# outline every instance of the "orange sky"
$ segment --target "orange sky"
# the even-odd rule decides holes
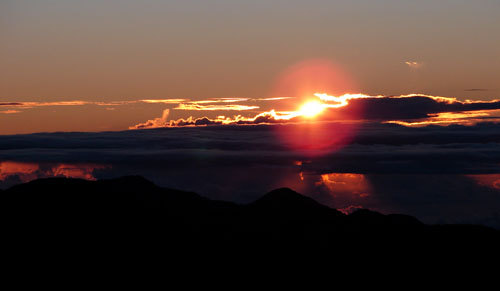
[[[69,101],[77,100],[101,102],[168,98],[198,100],[228,97],[262,98],[279,96],[275,89],[285,71],[304,61],[318,59],[331,61],[352,83],[353,93],[394,95],[414,93],[456,97],[460,99],[485,100],[499,99],[500,61],[500,37],[498,33],[500,2],[493,0],[465,1],[403,1],[399,0],[283,1],[157,1],[153,0],[67,1],[4,0],[0,2],[0,102],[34,101],[38,102]],[[11,108],[0,108],[0,134],[68,130],[88,131],[117,130],[160,116],[166,107],[159,104],[140,104],[116,108],[100,105],[35,107],[21,112]],[[188,112],[170,111],[172,118],[188,117]]]

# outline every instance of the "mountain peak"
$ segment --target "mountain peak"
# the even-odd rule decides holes
[[[307,203],[311,205],[322,205],[310,198],[298,193],[293,190],[289,188],[279,188],[269,192],[259,199],[254,202],[254,204],[273,203],[301,203]]]
[[[259,208],[264,210],[284,212],[307,213],[321,212],[325,211],[332,212],[337,212],[337,211],[319,203],[311,198],[298,193],[288,188],[279,188],[268,193],[250,205],[250,206]]]

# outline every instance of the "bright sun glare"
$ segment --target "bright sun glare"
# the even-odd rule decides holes
[[[302,116],[309,117],[313,117],[319,114],[324,108],[322,104],[320,102],[316,101],[312,101],[305,103],[300,109],[299,111]]]

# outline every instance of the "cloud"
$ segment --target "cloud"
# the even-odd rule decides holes
[[[329,205],[350,211],[349,206],[360,206],[389,213],[400,212],[414,215],[428,222],[473,222],[499,226],[500,194],[497,183],[500,171],[500,124],[484,123],[473,125],[427,126],[415,128],[375,122],[363,122],[358,125],[348,143],[340,148],[333,144],[328,149],[294,150],[289,148],[288,136],[294,139],[309,139],[314,128],[319,128],[318,134],[337,134],[341,128],[339,122],[302,125],[298,123],[265,125],[265,124],[241,126],[235,125],[195,127],[157,128],[151,130],[95,133],[44,133],[25,135],[0,136],[0,162],[10,161],[17,163],[0,169],[5,178],[2,186],[19,182],[30,177],[38,177],[38,173],[58,174],[53,165],[108,165],[112,167],[95,169],[90,172],[93,178],[103,178],[134,174],[140,174],[163,186],[195,191],[212,198],[244,202],[252,201],[271,189],[287,186]]]
[[[9,107],[16,107],[29,108],[33,107],[52,106],[79,106],[86,105],[94,103],[95,102],[91,102],[76,100],[74,101],[68,101],[46,102],[4,102],[0,103],[0,106]]]
[[[5,111],[0,111],[0,113],[5,114],[14,114],[22,112],[18,110],[3,110]]]
[[[415,94],[396,96],[371,96],[363,94],[347,94],[340,96],[333,96],[318,93],[314,95],[320,101],[321,113],[314,117],[313,121],[363,121],[367,120],[396,123],[409,126],[420,126],[428,124],[470,124],[485,121],[490,116],[500,109],[500,100],[484,101],[473,101],[469,100],[461,101],[452,97],[445,97],[420,94]],[[238,115],[231,117],[226,116],[213,118],[205,117],[189,117],[162,123],[166,127],[210,125],[237,125],[260,124],[289,123],[306,121],[311,122],[311,118],[299,110],[295,111],[281,111],[271,110],[259,113],[254,116],[246,116]],[[201,105],[200,104],[181,104],[175,109],[190,110],[250,110],[257,109],[257,106],[239,105],[232,104],[228,105]],[[130,128],[144,129],[149,127],[143,125],[139,127],[131,126]],[[149,128],[159,127],[155,124]]]
[[[139,100],[140,102],[158,104],[156,103],[169,104],[175,104],[183,102],[188,101],[188,99],[142,99],[144,100]]]
[[[188,99],[144,99],[140,100],[113,101],[88,101],[76,100],[64,101],[42,102],[33,101],[21,102],[0,102],[0,107],[32,108],[37,107],[65,106],[82,106],[86,105],[105,106],[118,106],[135,104],[140,103],[159,104],[157,103],[166,104],[177,104],[182,102],[189,101]]]
[[[230,103],[241,102],[250,100],[250,98],[233,97],[230,97],[226,98],[213,98],[204,100],[192,101],[189,103],[196,104],[215,103]]]
[[[470,89],[464,89],[464,91],[473,92],[488,91],[490,90],[483,88],[472,88]]]
[[[24,103],[18,102],[0,102],[0,106],[10,107],[13,106],[20,106]]]
[[[483,175],[467,175],[474,180],[480,185],[487,187],[489,187],[495,189],[500,190],[500,174],[485,174]]]
[[[422,63],[415,61],[411,61],[411,60],[409,61],[405,61],[404,63],[409,67],[412,69],[418,69],[422,67],[423,65]]]
[[[188,104],[182,103],[173,109],[178,110],[189,110],[210,111],[236,111],[251,110],[260,108],[259,106],[239,105],[232,104],[228,105],[202,105],[195,103],[190,103]]]
[[[212,111],[241,111],[258,109],[260,106],[252,105],[238,105],[232,104],[228,105],[227,103],[266,101],[282,100],[292,98],[290,97],[260,98],[255,99],[239,97],[225,97],[221,98],[213,98],[202,100],[195,100],[180,98],[158,99],[145,99],[133,100],[111,101],[84,101],[80,100],[58,101],[49,102],[27,101],[23,101],[17,102],[13,101],[5,102],[0,102],[0,108],[6,108],[7,110],[0,111],[0,113],[5,114],[19,113],[23,109],[27,109],[41,107],[68,106],[102,106],[106,107],[106,110],[113,110],[114,107],[121,106],[139,104],[160,104],[177,105],[177,107],[171,109],[181,110]]]
[[[223,126],[176,128],[157,128],[153,130],[98,133],[64,133],[0,136],[0,160],[19,160],[43,162],[54,162],[79,163],[85,162],[98,163],[124,163],[137,161],[146,165],[163,165],[167,163],[172,167],[196,166],[200,163],[218,165],[222,163],[235,164],[246,167],[252,164],[259,164],[295,166],[299,160],[304,171],[324,174],[337,172],[366,174],[381,173],[404,173],[411,174],[428,173],[473,174],[500,173],[500,144],[499,124],[483,123],[472,126],[453,125],[441,127],[430,126],[418,128],[410,128],[393,124],[365,123],[356,127],[348,144],[339,150],[333,143],[329,149],[317,149],[315,153],[291,150],[285,135],[297,139],[308,139],[311,132],[317,125],[307,127],[308,131],[300,130],[305,127],[300,124],[240,126],[235,125]],[[342,124],[334,123],[326,123],[319,126],[319,134],[338,133]],[[199,157],[193,160],[193,155]]]
[[[38,163],[28,162],[4,161],[0,161],[0,182],[7,186],[10,184],[14,184],[28,182],[35,179],[53,177],[67,177],[91,180],[96,180],[93,174],[96,170],[111,168],[105,165],[81,163],[82,164],[51,163],[42,164]]]
[[[261,101],[272,101],[281,100],[292,99],[296,97],[271,97],[267,98],[259,98],[254,100]]]
[[[147,122],[137,124],[137,125],[129,127],[129,129],[137,129],[152,128],[165,127],[168,125],[167,120],[169,113],[169,109],[165,109],[163,112],[161,117],[146,121]]]
[[[433,124],[438,125],[463,124],[461,125],[473,125],[480,122],[489,121],[500,121],[500,117],[490,116],[493,114],[500,114],[500,110],[478,110],[476,111],[452,112],[446,112],[434,114],[429,114],[429,117],[423,119],[411,121],[396,120],[390,121],[386,121],[386,123],[391,123],[398,124],[406,126],[424,126]]]

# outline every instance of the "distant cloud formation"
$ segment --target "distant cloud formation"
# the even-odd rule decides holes
[[[296,97],[271,97],[267,98],[258,98],[254,100],[261,101],[272,101],[281,100],[292,99]]]
[[[139,103],[158,104],[184,104],[182,103],[193,104],[218,103],[229,103],[247,101],[252,99],[246,98],[233,97],[231,98],[214,98],[210,99],[193,101],[189,99],[181,99],[177,98],[165,99],[146,99],[122,101],[109,101],[105,102],[99,101],[83,101],[79,100],[44,102],[31,101],[13,102],[0,102],[0,107],[6,107],[29,108],[38,107],[61,106],[81,106],[86,105],[109,106],[115,106],[135,104]],[[256,99],[254,100],[266,101],[285,99],[291,97],[279,97],[277,98],[271,98]]]
[[[464,91],[473,92],[479,92],[488,91],[488,89],[482,88],[473,88],[469,89],[465,89]]]
[[[188,110],[209,111],[238,111],[251,110],[260,108],[259,106],[239,105],[234,104],[224,105],[203,105],[195,103],[187,104],[182,103],[173,109],[178,110]]]
[[[457,124],[470,125],[480,122],[495,122],[500,120],[500,101],[460,100],[453,97],[445,97],[422,94],[412,94],[395,96],[373,95],[357,93],[334,96],[324,93],[316,93],[306,98],[288,97],[247,98],[243,97],[211,98],[200,100],[193,100],[184,98],[166,99],[145,99],[103,102],[97,101],[63,101],[41,102],[0,102],[0,116],[5,119],[12,118],[8,115],[13,115],[39,107],[71,107],[98,106],[93,109],[84,108],[81,113],[101,109],[110,114],[116,115],[121,114],[121,118],[126,122],[126,112],[135,106],[142,108],[146,106],[157,106],[154,110],[162,110],[161,117],[153,117],[148,120],[129,125],[127,129],[142,129],[168,127],[225,125],[280,124],[301,122],[350,121],[360,122],[371,121],[394,123],[406,126],[422,126],[430,124],[441,125]],[[169,120],[172,110],[176,111],[175,118]],[[32,110],[38,114],[48,111]],[[274,108],[286,108],[287,110],[270,109]],[[121,107],[128,110],[116,110]],[[481,89],[467,89],[476,91]],[[103,119],[106,113],[102,113]]]
[[[164,127],[168,126],[167,120],[169,115],[170,110],[166,108],[163,112],[161,117],[153,119],[154,120],[149,120],[143,123],[141,123],[129,128],[130,129],[136,129],[155,128]]]
[[[0,102],[0,108],[6,108],[9,110],[0,111],[0,113],[17,113],[21,110],[29,109],[39,107],[70,106],[87,106],[91,105],[96,106],[104,106],[108,108],[127,105],[141,104],[159,104],[178,105],[172,109],[181,110],[191,110],[222,111],[228,110],[229,111],[235,111],[258,109],[260,106],[252,105],[244,105],[226,104],[248,101],[272,101],[288,99],[293,97],[256,98],[256,99],[237,97],[229,97],[225,98],[213,98],[202,100],[193,100],[180,98],[160,99],[147,99],[116,101],[109,101],[105,102],[99,101],[85,101],[77,100],[63,101],[43,102],[33,101],[11,102]]]
[[[155,103],[172,104],[177,104],[183,102],[190,101],[187,99],[142,99],[144,100],[135,101],[138,102],[150,103],[157,104]]]
[[[5,114],[14,114],[22,112],[18,110],[3,110],[5,111],[0,111],[0,113]]]
[[[34,178],[57,175],[95,179],[135,174],[140,174],[163,186],[194,191],[211,198],[243,202],[252,201],[272,189],[287,186],[312,197],[323,203],[349,212],[358,207],[364,207],[388,213],[400,212],[413,215],[429,223],[453,222],[458,223],[483,223],[500,228],[500,175],[500,124],[485,122],[467,126],[460,125],[408,127],[395,124],[382,124],[376,121],[365,121],[357,124],[348,141],[338,140],[342,147],[330,143],[327,148],[291,150],[290,141],[314,139],[314,133],[320,136],[336,136],[345,128],[342,122],[270,124],[159,128],[149,130],[93,133],[44,133],[25,135],[0,136],[0,188]],[[167,118],[167,112],[158,120],[150,121],[161,125]],[[86,168],[81,165],[95,165]]]
[[[340,96],[332,96],[318,92],[315,96],[318,108],[317,116],[314,116],[314,121],[353,121],[374,120],[382,122],[387,122],[410,126],[422,126],[428,124],[470,124],[485,121],[493,121],[500,118],[500,100],[484,101],[473,101],[469,100],[461,101],[452,97],[445,97],[420,94],[414,94],[395,96],[371,96],[364,94],[347,94]],[[311,121],[310,116],[300,110],[294,111],[280,111],[272,110],[259,113],[253,116],[236,115],[232,117],[220,116],[215,118],[203,117],[191,117],[161,122],[164,127],[197,126],[216,125],[238,125],[287,123],[294,122]],[[194,102],[180,105],[174,109],[203,111],[220,110],[254,110],[260,107],[240,104],[202,105]],[[147,123],[142,123],[138,125],[130,126],[129,129],[143,129],[148,128]],[[159,123],[153,123],[150,128],[157,128]]]
[[[409,67],[413,69],[418,69],[422,67],[423,65],[422,63],[415,61],[405,61],[404,63]]]
[[[27,182],[35,179],[53,177],[67,177],[91,180],[96,180],[92,173],[96,170],[109,168],[108,166],[93,164],[85,164],[87,163],[75,164],[55,163],[43,164],[28,162],[0,161],[0,181],[3,181],[11,179],[17,180],[19,182]]]
[[[74,100],[76,101],[68,101],[46,102],[0,102],[0,107],[13,107],[30,108],[34,107],[55,106],[80,106],[90,104],[98,104],[103,102],[93,102]]]

